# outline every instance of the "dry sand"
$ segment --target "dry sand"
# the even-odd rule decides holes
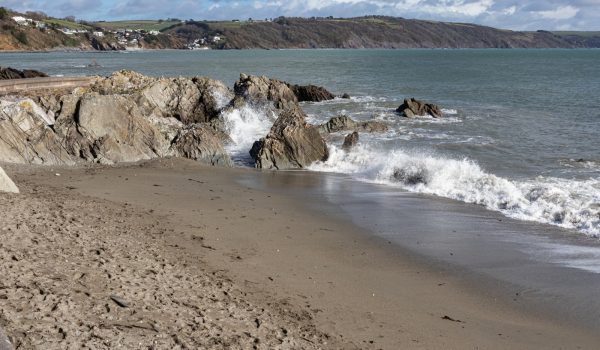
[[[460,277],[415,261],[394,247],[339,219],[329,218],[294,198],[242,187],[237,180],[245,176],[278,176],[246,169],[217,169],[182,160],[163,160],[128,167],[68,168],[4,166],[21,189],[21,195],[0,194],[0,258],[0,323],[17,349],[111,348],[160,349],[193,348],[270,348],[464,349],[596,349],[600,343],[600,337],[568,325],[520,311],[507,302],[469,288]]]

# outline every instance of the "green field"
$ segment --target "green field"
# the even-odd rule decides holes
[[[91,27],[77,23],[59,19],[57,19],[51,18],[53,19],[48,19],[42,20],[46,23],[50,25],[55,25],[61,28],[76,29],[84,29],[88,30],[92,28]]]
[[[600,37],[600,31],[554,31],[551,33],[561,36],[568,36],[573,35],[583,37]]]
[[[175,24],[180,23],[176,21],[166,21],[160,22],[157,20],[128,20],[126,21],[95,22],[93,24],[106,30],[132,29],[133,30],[145,30],[147,31],[156,30],[160,31]]]

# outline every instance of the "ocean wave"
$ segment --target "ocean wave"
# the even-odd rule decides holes
[[[508,217],[524,220],[540,222],[577,230],[592,236],[600,236],[600,183],[599,179],[577,180],[538,177],[529,181],[511,180],[485,172],[477,163],[469,159],[451,159],[425,153],[413,153],[400,150],[389,151],[379,150],[364,144],[360,144],[348,153],[334,146],[330,146],[330,158],[325,162],[319,162],[311,165],[310,170],[351,174],[359,180],[400,187],[409,191],[434,195],[464,202],[482,205],[491,210],[499,211]]]
[[[267,135],[276,117],[271,110],[246,104],[239,108],[224,110],[221,115],[225,125],[225,129],[231,139],[225,148],[234,161],[245,163],[250,161],[249,151],[255,141]]]
[[[458,114],[458,111],[455,109],[449,109],[443,108],[441,109],[444,114],[450,115],[454,115]]]

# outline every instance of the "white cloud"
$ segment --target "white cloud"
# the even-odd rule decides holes
[[[547,19],[558,20],[563,20],[570,19],[576,16],[579,11],[579,9],[569,5],[563,6],[557,8],[553,10],[541,11],[537,11],[536,13],[543,18]]]
[[[501,14],[506,15],[514,15],[516,13],[517,7],[513,5],[500,11]]]

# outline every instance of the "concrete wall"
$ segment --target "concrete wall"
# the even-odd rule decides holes
[[[73,88],[87,86],[91,85],[97,77],[44,77],[42,78],[34,78],[18,79],[0,80],[0,95],[25,91],[45,89],[50,89]]]

